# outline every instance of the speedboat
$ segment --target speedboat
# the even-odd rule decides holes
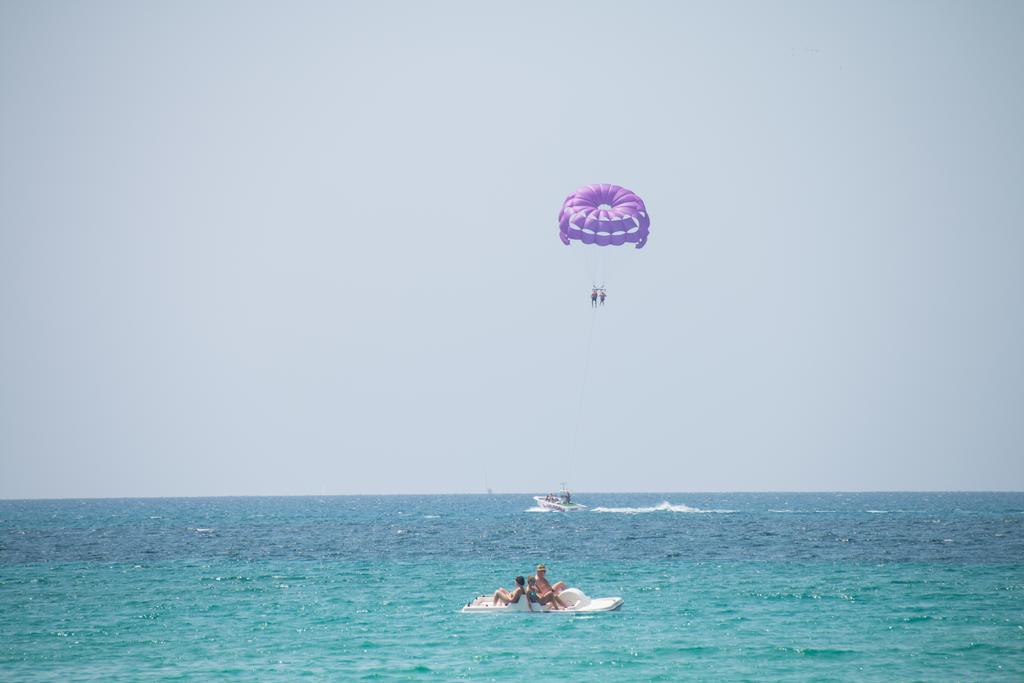
[[[617,597],[591,598],[584,594],[582,590],[575,588],[567,588],[559,593],[559,597],[569,606],[565,609],[554,609],[547,605],[533,604],[533,613],[556,614],[586,614],[616,611],[623,605],[623,598]],[[481,595],[460,609],[462,613],[480,613],[485,612],[496,613],[531,612],[526,600],[522,598],[516,603],[506,605],[502,603],[495,604],[492,596]]]
[[[571,493],[567,490],[563,484],[559,494],[548,494],[544,496],[534,496],[534,499],[541,508],[548,510],[561,512],[578,511],[586,509],[586,505],[571,500]]]

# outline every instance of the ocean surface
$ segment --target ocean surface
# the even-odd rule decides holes
[[[591,510],[571,514],[534,512],[530,495],[390,496],[0,501],[0,680],[55,680],[333,679],[628,680],[1024,680],[1024,493],[579,494]],[[549,577],[579,587],[592,596],[622,596],[622,611],[600,615],[460,614],[465,602],[530,573],[539,561],[547,564]]]

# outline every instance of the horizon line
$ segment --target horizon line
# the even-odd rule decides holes
[[[97,496],[0,498],[0,502],[39,502],[56,501],[151,500],[205,499],[272,498],[386,497],[441,496],[532,496],[537,494],[530,492],[415,492],[411,493],[345,493],[297,494],[234,494],[188,495]],[[899,494],[992,493],[1017,494],[1024,493],[1024,490],[1010,489],[920,489],[830,490],[794,490],[678,491],[575,491],[573,495],[600,495],[615,494],[704,495],[767,494]]]

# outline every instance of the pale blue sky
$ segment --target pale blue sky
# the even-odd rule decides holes
[[[0,2],[0,497],[458,492],[551,490],[564,478],[581,491],[1023,489],[1024,477],[1024,5],[1018,2],[487,3]],[[644,196],[654,220],[647,248],[613,252],[609,304],[597,318],[577,448],[570,457],[591,315],[583,254],[558,242],[556,216],[564,195],[591,181],[623,184]]]

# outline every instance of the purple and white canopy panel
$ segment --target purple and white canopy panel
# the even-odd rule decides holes
[[[596,244],[600,246],[635,244],[638,250],[645,245],[649,232],[650,219],[643,200],[631,190],[612,184],[594,184],[580,188],[566,198],[559,213],[560,239],[567,246],[573,239],[586,244]]]

